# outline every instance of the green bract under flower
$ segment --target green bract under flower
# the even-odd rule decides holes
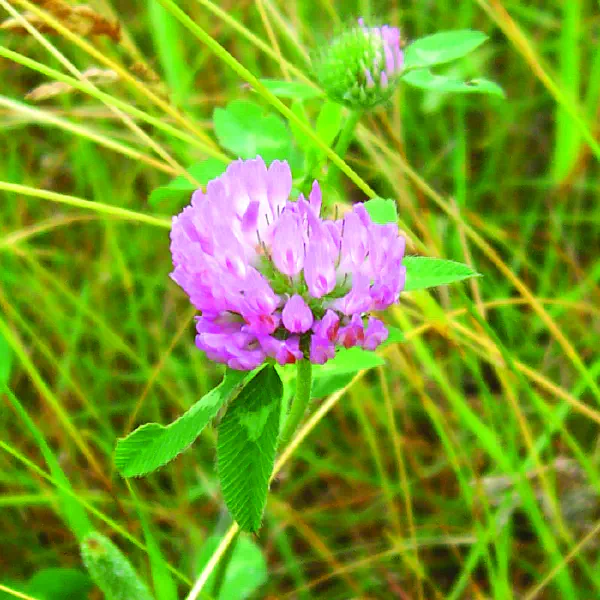
[[[358,25],[336,37],[321,53],[317,60],[315,69],[318,80],[330,98],[353,109],[369,109],[390,99],[403,68],[404,58],[400,45],[400,33],[399,29],[385,25],[381,27],[366,27],[362,18],[358,20]]]

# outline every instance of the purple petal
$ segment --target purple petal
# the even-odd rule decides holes
[[[282,215],[275,224],[273,229],[272,254],[272,258],[275,265],[280,272],[284,274],[292,277],[296,275],[302,270],[305,260],[305,249],[306,239],[299,215],[292,212],[286,209]]]
[[[313,323],[314,319],[312,312],[302,297],[296,294],[288,300],[282,312],[282,321],[285,328],[292,333],[305,333],[310,329]]]
[[[315,214],[318,216],[320,213],[322,202],[322,193],[319,185],[316,179],[313,183],[309,197],[309,203]]]
[[[275,359],[280,365],[292,364],[303,358],[303,354],[300,348],[300,338],[297,336],[293,336],[285,340],[279,340],[271,336],[266,336],[259,339],[261,346],[267,355]]]
[[[341,243],[342,251],[342,261],[347,264],[356,269],[360,268],[366,257],[369,247],[369,241],[368,230],[363,223],[359,215],[354,211],[347,214],[344,219],[343,230],[343,235]]]
[[[267,178],[268,182],[267,188],[269,204],[271,208],[272,214],[275,217],[281,213],[289,197],[292,186],[292,176],[290,168],[287,162],[276,160],[269,166]]]
[[[304,277],[310,293],[313,298],[320,298],[329,293],[335,288],[336,282],[335,258],[330,251],[326,244],[321,243],[322,240],[311,238],[304,264]]]
[[[356,346],[361,346],[365,338],[365,333],[362,319],[359,314],[354,314],[347,325],[340,327],[337,338],[337,341],[346,348],[350,348]]]
[[[360,273],[354,273],[352,277],[352,286],[351,291],[342,298],[335,301],[334,308],[340,311],[344,314],[350,316],[356,313],[362,313],[371,309],[372,304],[372,300],[370,292],[370,278],[364,274]]]
[[[335,358],[335,343],[325,339],[314,336],[311,338],[310,355],[310,359],[313,364],[324,364],[329,360]]]
[[[384,44],[384,50],[386,69],[386,75],[391,76],[394,72],[395,68],[393,52],[391,48],[388,44]]]
[[[368,350],[374,350],[389,337],[389,333],[383,322],[373,317],[369,317],[367,327],[364,336],[363,347]]]

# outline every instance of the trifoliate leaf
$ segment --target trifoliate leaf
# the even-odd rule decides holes
[[[267,163],[273,160],[285,158],[289,155],[291,147],[291,134],[283,120],[274,114],[266,114],[262,107],[252,102],[237,100],[227,105],[226,109],[216,108],[213,117],[215,133],[221,145],[238,157],[246,159],[254,158],[259,154]]]
[[[453,76],[439,75],[435,75],[428,69],[419,69],[407,72],[402,78],[402,81],[414,87],[444,93],[450,93],[471,94],[475,93],[493,95],[503,98],[505,97],[504,92],[500,86],[493,82],[483,78],[478,78],[465,81]]]
[[[429,288],[441,285],[445,285],[464,280],[473,277],[481,276],[473,268],[465,264],[448,260],[426,257],[408,256],[403,259],[402,263],[406,268],[406,283],[404,291],[411,291]]]
[[[178,419],[166,427],[157,423],[148,423],[138,428],[128,436],[118,440],[115,455],[115,464],[122,476],[129,477],[145,475],[168,463],[195,441],[205,426],[214,418],[221,407],[235,392],[244,379],[249,375],[245,372],[229,370],[222,383],[207,394]]]
[[[440,32],[414,41],[406,48],[405,53],[404,69],[413,69],[451,62],[468,54],[485,42],[488,38],[484,33],[472,30],[458,30],[456,31]]]
[[[264,368],[244,386],[229,407],[218,429],[217,460],[218,471],[225,503],[233,517],[243,531],[256,532],[260,528],[271,474],[273,469],[278,441],[280,410],[283,388],[281,380],[275,368],[269,365]]]

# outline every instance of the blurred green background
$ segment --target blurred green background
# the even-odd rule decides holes
[[[186,0],[176,4],[256,76],[286,79],[311,78],[310,55],[334,32],[363,13],[401,28],[407,41],[439,31],[472,27],[491,37],[476,53],[439,71],[494,80],[506,90],[506,100],[484,96],[447,96],[400,87],[392,103],[363,119],[346,160],[381,196],[395,198],[413,251],[471,263],[485,276],[473,283],[406,295],[386,319],[405,331],[406,342],[385,348],[386,366],[365,373],[341,395],[300,446],[273,485],[261,534],[236,564],[243,575],[233,598],[381,598],[420,599],[600,598],[600,463],[599,246],[600,234],[598,117],[600,109],[600,5],[594,0],[463,0],[363,2],[324,0]],[[227,527],[214,468],[214,431],[207,429],[192,448],[158,473],[128,485],[115,472],[112,458],[115,440],[143,421],[171,422],[219,380],[220,374],[194,347],[193,311],[180,289],[170,281],[169,218],[185,204],[185,198],[171,197],[149,204],[149,193],[203,158],[221,154],[212,129],[212,110],[239,98],[269,105],[171,13],[173,3],[89,0],[85,8],[69,2],[0,0],[0,92],[0,584],[14,589],[48,567],[82,569],[76,530],[87,519],[120,547],[161,599],[170,595],[167,563],[178,572],[172,577],[182,599],[212,550],[204,542]],[[345,176],[339,182],[348,200],[366,199]],[[306,114],[314,122],[321,100],[306,101]],[[33,32],[26,30],[17,15],[29,12]],[[78,79],[83,72],[83,91],[59,74]],[[61,27],[33,9],[49,10]],[[262,586],[248,584],[254,572]]]

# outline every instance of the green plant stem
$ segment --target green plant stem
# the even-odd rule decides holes
[[[215,600],[218,600],[221,592],[221,589],[225,580],[225,576],[233,555],[240,533],[239,529],[235,534],[224,555],[223,556],[216,569],[214,582],[211,594]]]
[[[355,184],[360,189],[370,198],[377,195],[373,189],[330,148],[320,138],[317,133],[262,84],[259,79],[213,38],[179,7],[174,0],[159,0],[164,7],[176,18],[196,37],[215,53],[219,58],[255,89],[257,93],[261,96],[275,108],[310,139],[318,148],[322,149],[332,162],[338,166]]]
[[[363,114],[363,111],[353,110],[348,116],[334,148],[335,153],[343,160],[349,147],[354,137],[355,129]],[[327,178],[328,183],[333,184],[337,180],[339,173],[339,169],[333,164],[331,164]]]
[[[281,438],[281,447],[287,446],[305,414],[309,402],[311,397],[312,377],[312,363],[307,359],[302,359],[297,364],[296,391],[289,414],[288,415]],[[237,531],[215,570],[215,578],[212,590],[212,596],[218,600],[225,578],[226,572],[230,563],[239,535],[239,531]]]
[[[308,359],[302,359],[297,364],[296,391],[294,399],[284,427],[280,442],[281,447],[285,447],[290,441],[297,428],[305,414],[311,396],[312,376],[312,365]]]

